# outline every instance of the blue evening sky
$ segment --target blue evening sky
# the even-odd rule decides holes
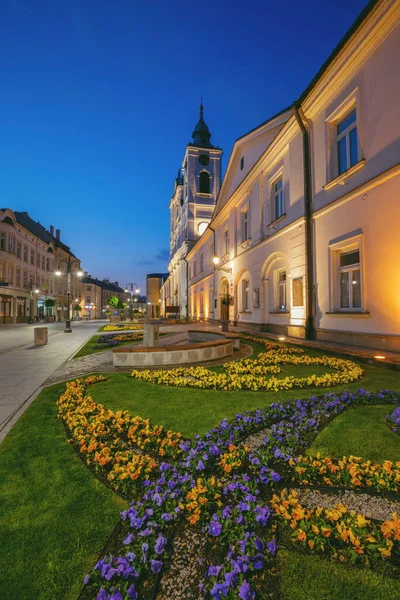
[[[61,239],[70,246],[92,276],[107,277],[122,284],[137,282],[143,290],[146,272],[166,271],[169,245],[169,203],[176,174],[197,119],[200,95],[204,97],[205,119],[211,130],[213,143],[223,148],[225,168],[234,140],[295,100],[365,5],[365,0],[337,0],[329,2],[310,0],[263,1],[244,0],[206,0],[194,2],[171,0],[2,0],[0,11],[0,55],[1,59],[0,130],[0,205],[26,211],[43,225],[61,228]]]

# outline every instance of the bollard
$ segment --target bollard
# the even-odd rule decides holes
[[[34,330],[34,345],[37,346],[46,345],[48,342],[48,328],[46,327],[35,327]]]

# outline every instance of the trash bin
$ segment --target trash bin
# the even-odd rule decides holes
[[[34,330],[34,344],[35,346],[46,345],[48,342],[48,327],[35,327]]]

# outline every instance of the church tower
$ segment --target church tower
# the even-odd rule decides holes
[[[201,101],[199,119],[192,134],[192,142],[187,145],[182,165],[182,170],[179,170],[174,185],[174,192],[170,202],[170,234],[169,293],[165,303],[179,308],[180,316],[187,317],[187,291],[188,283],[185,257],[205,230],[212,217],[221,183],[221,160],[223,151],[211,143],[211,134],[207,125],[204,120],[204,107]]]

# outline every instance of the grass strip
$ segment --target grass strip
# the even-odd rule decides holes
[[[93,565],[106,540],[118,521],[120,512],[126,505],[121,499],[97,480],[83,464],[73,449],[68,443],[62,423],[57,418],[56,401],[64,389],[64,384],[57,384],[42,392],[17,422],[0,447],[0,491],[1,501],[0,524],[2,547],[0,555],[0,597],[9,600],[75,600],[82,586],[82,577]]]

